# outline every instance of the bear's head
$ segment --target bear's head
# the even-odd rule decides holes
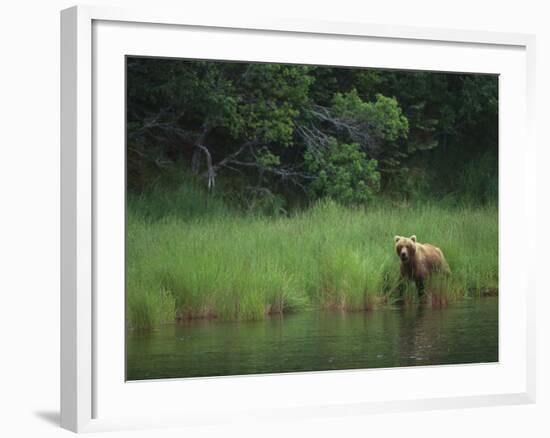
[[[416,245],[417,241],[415,235],[413,235],[409,238],[401,236],[394,236],[395,243],[395,247],[397,254],[402,262],[406,263],[411,260],[414,256],[416,251]]]

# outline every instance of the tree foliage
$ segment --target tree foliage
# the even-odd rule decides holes
[[[277,64],[127,58],[127,117],[128,179],[131,190],[144,190],[170,167],[178,166],[204,180],[205,186],[214,191],[219,178],[251,199],[261,197],[300,202],[326,196],[348,204],[369,204],[381,190],[385,193],[406,192],[418,174],[425,186],[442,193],[456,193],[461,169],[469,169],[468,181],[477,180],[469,164],[483,156],[487,163],[496,163],[498,94],[496,78],[492,76],[390,71]],[[496,165],[479,184],[496,179]]]
[[[306,152],[305,159],[308,170],[316,177],[312,180],[311,187],[313,196],[327,197],[345,204],[368,204],[379,190],[380,180],[380,174],[377,170],[377,161],[373,159],[368,159],[358,143],[339,143],[335,138],[330,138],[327,146],[318,154],[313,154],[310,150]]]

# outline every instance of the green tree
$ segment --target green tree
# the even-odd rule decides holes
[[[315,196],[327,197],[344,204],[368,204],[380,188],[380,174],[377,170],[377,161],[373,159],[368,159],[366,154],[362,152],[358,143],[339,143],[335,138],[330,138],[327,146],[317,155],[308,150],[305,155],[305,161],[308,169],[315,177],[311,183],[312,192]]]
[[[277,205],[328,196],[346,203],[371,202],[376,192],[409,197],[418,191],[441,194],[457,193],[481,185],[475,192],[493,195],[498,175],[498,80],[495,76],[275,64],[136,58],[129,57],[127,63],[127,146],[128,180],[130,188],[140,191],[164,174],[167,167],[180,167],[204,180],[206,186],[213,190],[220,175],[224,175],[233,190],[256,206],[264,203],[255,201],[257,197],[277,200]],[[486,163],[487,169],[480,169],[479,163]],[[348,180],[358,178],[357,184]]]
[[[396,100],[377,94],[373,102],[363,102],[354,89],[346,93],[337,92],[327,100],[329,104],[324,107],[313,99],[311,89],[316,79],[313,67],[271,64],[255,64],[139,59],[129,61],[128,98],[129,102],[128,125],[129,150],[143,158],[148,158],[158,165],[167,162],[187,161],[192,171],[205,177],[209,188],[214,187],[217,175],[222,172],[239,172],[246,184],[254,188],[253,192],[265,195],[291,185],[306,193],[310,182],[320,176],[312,171],[311,162],[304,162],[305,153],[326,157],[335,165],[343,159],[332,160],[328,157],[336,156],[333,139],[347,151],[384,157],[385,145],[406,137],[408,126]],[[374,187],[370,179],[367,188],[359,188],[363,198]]]

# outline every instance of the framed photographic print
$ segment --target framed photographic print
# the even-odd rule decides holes
[[[522,254],[534,245],[535,147],[532,135],[534,38],[526,35],[267,19],[236,22],[168,13],[79,6],[62,11],[62,426],[75,431],[199,424],[242,418],[294,417],[534,402],[534,273]]]

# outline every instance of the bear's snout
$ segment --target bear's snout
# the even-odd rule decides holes
[[[403,261],[407,261],[408,259],[408,255],[406,250],[402,250],[404,251],[401,251],[400,255],[400,259]]]

